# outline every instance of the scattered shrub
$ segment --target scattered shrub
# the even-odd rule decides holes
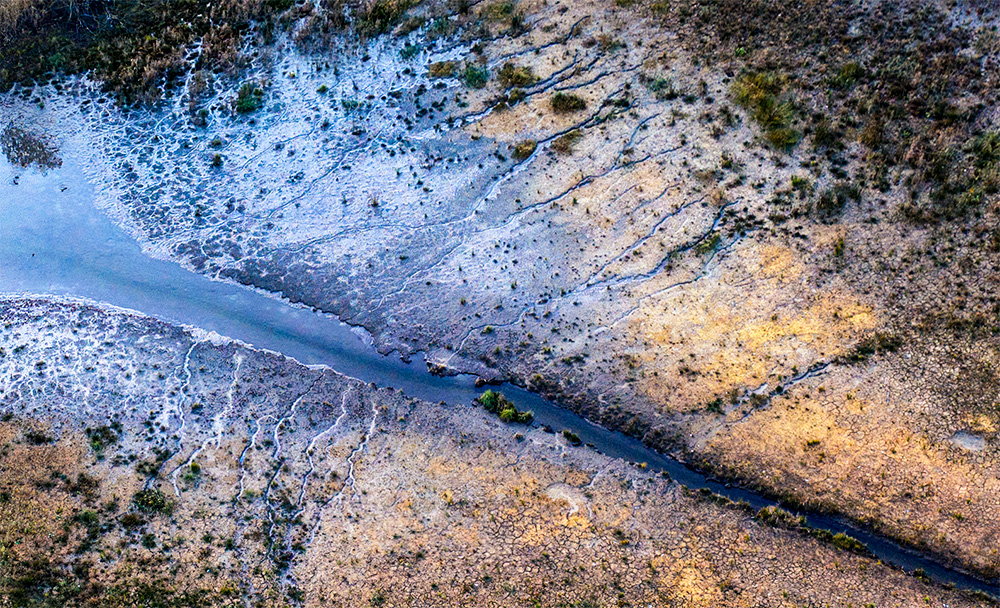
[[[248,81],[242,84],[238,91],[237,97],[234,103],[234,107],[237,112],[243,114],[254,112],[263,106],[263,91],[256,83]]]
[[[497,80],[504,88],[523,87],[529,86],[537,80],[530,67],[518,66],[508,61],[497,73]]]
[[[501,393],[491,390],[486,390],[478,399],[479,403],[483,406],[486,411],[496,414],[503,422],[515,422],[527,424],[533,421],[533,412],[529,411],[519,411],[514,404],[504,397]]]
[[[488,68],[484,66],[479,66],[471,63],[467,64],[462,74],[463,81],[467,87],[474,89],[480,89],[485,87],[489,78],[489,72]]]
[[[386,33],[397,23],[401,20],[406,11],[416,3],[411,0],[369,0],[354,11],[355,30],[363,36],[374,36]]]
[[[526,140],[518,143],[513,149],[512,156],[515,160],[524,160],[528,158],[533,154],[537,147],[537,142],[534,140]]]
[[[586,109],[586,102],[578,95],[559,92],[551,98],[551,106],[553,111],[558,114],[562,114],[576,112]]]
[[[578,435],[571,431],[567,429],[561,431],[563,436],[572,446],[578,446],[582,445],[582,441]]]
[[[428,77],[433,79],[436,78],[447,78],[453,76],[457,67],[457,63],[453,61],[442,61],[440,62],[435,62],[428,65]]]
[[[751,117],[763,128],[765,139],[777,149],[786,149],[795,145],[800,139],[799,133],[790,127],[793,110],[792,103],[778,99],[784,87],[782,78],[772,73],[748,73],[738,78],[732,86],[732,94],[735,101],[750,112]]]
[[[659,100],[666,101],[675,99],[681,95],[676,89],[672,80],[667,77],[657,77],[646,82],[647,89]]]
[[[132,502],[139,511],[146,513],[157,514],[169,514],[172,510],[172,504],[162,492],[156,489],[147,489],[137,492],[133,497]]]
[[[576,129],[565,134],[555,139],[551,144],[551,149],[561,154],[572,154],[574,145],[583,135],[579,129]]]

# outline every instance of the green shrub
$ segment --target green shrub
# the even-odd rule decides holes
[[[653,93],[658,100],[664,101],[676,99],[680,94],[675,87],[672,79],[665,77],[658,77],[648,81],[646,85],[649,91]]]
[[[572,154],[574,145],[583,135],[579,129],[576,129],[565,134],[555,139],[551,144],[551,149],[561,154]]]
[[[717,232],[713,232],[696,245],[694,249],[697,254],[702,255],[715,251],[721,241],[721,234]]]
[[[156,489],[147,489],[137,492],[133,497],[132,502],[139,511],[147,513],[154,513],[169,514],[172,510],[173,505],[162,492]]]
[[[559,92],[551,98],[551,106],[553,111],[558,114],[572,113],[586,109],[586,102],[578,95]]]
[[[582,441],[578,435],[567,429],[562,431],[563,436],[571,445],[576,446],[582,445]]]
[[[523,160],[529,158],[535,151],[537,147],[537,142],[534,140],[526,140],[517,144],[514,148],[512,153],[512,157],[517,160]]]
[[[858,80],[864,76],[865,71],[858,63],[853,61],[846,64],[840,68],[835,76],[830,79],[831,84],[838,88],[848,88],[854,85]]]
[[[795,146],[801,138],[799,133],[795,130],[789,127],[780,127],[771,129],[765,132],[765,138],[774,148],[782,150],[786,150]]]
[[[372,0],[363,4],[354,11],[355,28],[358,33],[367,36],[379,35],[388,32],[395,24],[399,22],[407,10],[416,3],[411,0]]]
[[[421,50],[420,46],[408,43],[404,47],[400,52],[400,56],[403,60],[407,61],[417,56]]]
[[[483,406],[486,411],[496,414],[501,420],[508,423],[515,422],[527,424],[533,421],[533,412],[529,411],[519,411],[514,404],[504,397],[501,393],[488,389],[478,398],[479,403]]]
[[[529,86],[537,80],[530,67],[518,66],[508,61],[497,73],[497,80],[504,88],[523,87]]]
[[[751,118],[763,128],[765,139],[777,149],[786,149],[792,147],[800,140],[800,134],[789,126],[794,112],[792,103],[778,99],[784,88],[784,78],[771,73],[750,73],[740,76],[733,84],[731,90],[734,101],[749,111]]]
[[[243,83],[238,91],[237,97],[234,106],[237,112],[243,114],[254,112],[263,106],[263,91],[256,83],[248,81]]]
[[[489,78],[489,71],[487,67],[483,66],[479,66],[471,64],[467,64],[462,74],[463,81],[467,87],[474,89],[481,89],[485,87]]]
[[[457,67],[457,63],[453,61],[442,61],[440,62],[435,62],[428,65],[428,77],[433,79],[438,78],[447,78],[453,76]]]

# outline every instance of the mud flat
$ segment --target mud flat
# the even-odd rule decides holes
[[[983,601],[921,581],[871,559],[780,527],[781,512],[757,515],[708,495],[693,494],[651,472],[570,445],[563,437],[502,422],[478,408],[434,405],[210,335],[118,310],[35,299],[5,300],[2,310],[0,423],[2,594],[13,605],[84,605],[97,598],[105,605],[301,605],[312,606],[531,605],[784,605],[974,606]]]
[[[996,304],[993,276],[998,268],[996,15],[981,1],[942,7],[914,2],[774,4],[749,12],[743,2],[488,4],[441,21],[429,13],[423,26],[313,54],[285,41],[258,56],[245,76],[263,91],[259,110],[234,112],[239,83],[198,90],[194,76],[158,110],[121,110],[86,79],[16,90],[2,101],[2,115],[46,131],[83,156],[101,206],[155,257],[174,259],[208,276],[250,285],[329,312],[370,332],[380,352],[425,352],[433,366],[515,382],[718,475],[812,509],[839,513],[990,580],[998,575]]]

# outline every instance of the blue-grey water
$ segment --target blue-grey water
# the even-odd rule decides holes
[[[438,377],[429,373],[419,356],[407,363],[394,356],[381,356],[354,330],[331,316],[312,311],[247,288],[212,280],[172,262],[157,260],[143,253],[138,243],[94,207],[95,192],[71,157],[62,167],[46,173],[17,169],[0,156],[0,294],[70,295],[131,309],[168,321],[194,326],[290,356],[305,364],[325,364],[344,374],[382,386],[394,387],[420,399],[466,405],[481,393],[471,376]],[[718,483],[622,434],[597,426],[533,393],[505,384],[501,390],[523,409],[534,410],[536,424],[572,430],[586,443],[606,454],[661,470],[688,487],[709,489],[735,501],[745,501],[756,509],[776,503],[755,493]],[[864,543],[879,559],[910,571],[921,569],[933,579],[1000,597],[1000,586],[956,571],[846,521],[817,514],[806,514],[808,525],[849,534]]]

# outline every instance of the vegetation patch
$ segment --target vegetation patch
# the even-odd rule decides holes
[[[373,36],[386,33],[394,26],[401,21],[407,10],[417,3],[412,0],[371,0],[360,5],[354,12],[355,28],[359,33],[365,36]]]
[[[481,89],[485,87],[489,78],[489,71],[487,67],[469,63],[462,72],[462,80],[467,87],[474,89]]]
[[[485,410],[496,415],[504,422],[515,422],[524,424],[528,424],[533,421],[533,412],[529,411],[519,411],[516,406],[500,393],[492,390],[487,390],[478,398],[478,402],[483,406]]]
[[[572,154],[575,143],[579,141],[583,137],[583,133],[578,128],[554,139],[550,145],[551,149],[561,154],[567,155]]]
[[[167,499],[166,495],[156,489],[146,489],[138,492],[133,496],[132,503],[141,512],[153,514],[171,514],[173,507],[172,502]]]
[[[793,113],[792,102],[779,100],[784,88],[784,79],[772,73],[748,73],[739,77],[732,86],[732,94],[736,103],[748,110],[751,117],[763,129],[765,139],[775,148],[784,150],[796,145],[802,136],[790,126]]]
[[[248,81],[242,84],[238,91],[237,97],[234,102],[234,109],[239,113],[244,114],[253,112],[259,109],[263,106],[263,101],[264,91],[256,83]]]
[[[504,88],[525,87],[529,86],[537,80],[531,68],[527,66],[519,66],[508,61],[497,73],[497,80]]]
[[[453,76],[457,68],[457,63],[453,61],[443,61],[439,62],[435,62],[428,65],[428,78],[447,78]]]
[[[24,168],[34,166],[43,170],[61,167],[62,161],[58,154],[58,149],[47,139],[11,123],[0,134],[0,149],[11,164]]]
[[[586,109],[586,103],[584,99],[577,95],[558,92],[551,99],[551,107],[554,112],[558,114],[574,113]]]
[[[537,147],[537,142],[534,140],[525,140],[519,143],[513,148],[512,157],[516,160],[524,160],[530,157],[535,151]]]

